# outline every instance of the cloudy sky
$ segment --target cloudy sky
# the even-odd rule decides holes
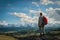
[[[48,23],[49,25],[53,25],[57,24],[55,25],[60,24],[60,0],[0,0],[0,24],[2,25],[15,24],[20,24],[18,25],[23,24],[23,25],[26,24],[32,24],[30,23],[35,24],[39,23],[38,22],[39,13],[41,12],[47,17],[49,22]]]

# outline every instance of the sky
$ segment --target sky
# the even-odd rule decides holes
[[[52,25],[56,25],[60,24],[60,0],[0,0],[0,25],[4,25],[13,24],[18,25],[22,24],[20,25],[33,24],[37,24],[38,22],[39,13],[42,12],[44,16],[46,16],[48,19],[48,26]]]

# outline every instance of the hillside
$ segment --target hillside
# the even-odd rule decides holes
[[[4,35],[0,35],[0,40],[16,40],[18,39],[8,36]]]
[[[47,33],[43,36],[39,37],[39,33],[34,33],[24,34],[12,33],[5,33],[4,35],[4,33],[0,35],[0,40],[13,40],[11,39],[16,40],[60,40],[60,31],[52,31]]]

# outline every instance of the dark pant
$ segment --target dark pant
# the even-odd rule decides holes
[[[44,25],[40,26],[39,25],[40,35],[44,35]]]

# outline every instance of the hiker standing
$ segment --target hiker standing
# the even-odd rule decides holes
[[[44,35],[45,29],[44,31],[44,27],[47,23],[47,18],[45,16],[44,17],[42,13],[40,13],[39,20],[38,19],[38,24],[40,32],[40,35]]]

